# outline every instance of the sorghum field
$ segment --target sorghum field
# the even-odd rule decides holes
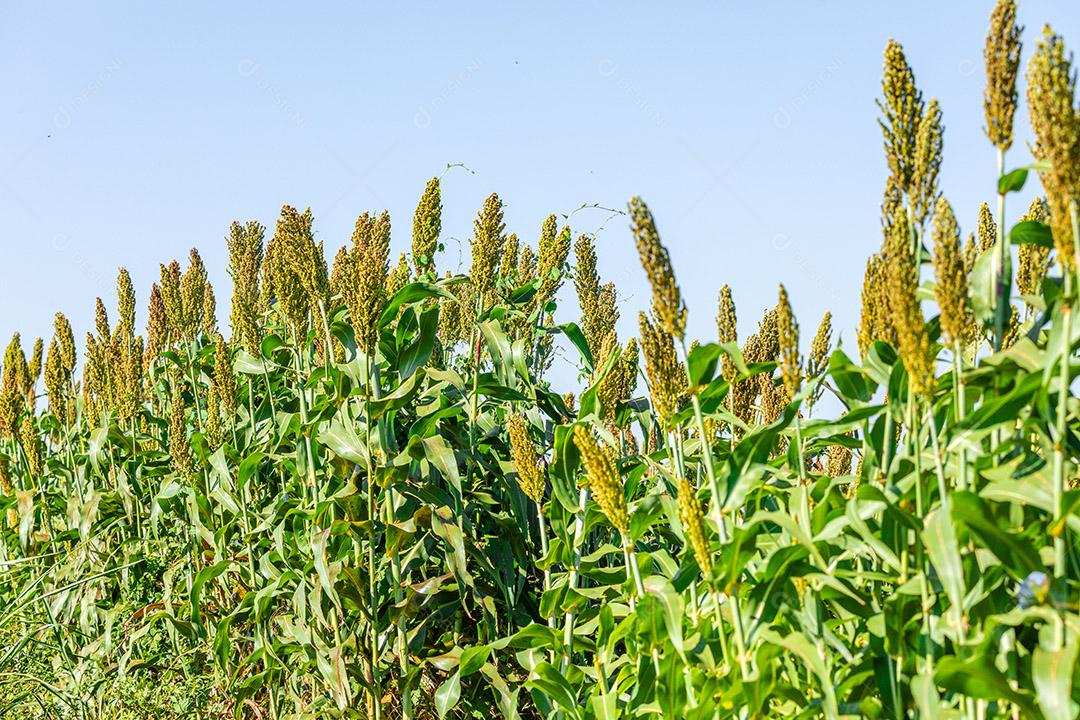
[[[1077,369],[1080,221],[1080,118],[1071,53],[1049,27],[1032,40],[1025,103],[1017,95],[1021,38],[1013,0],[998,1],[986,41],[985,127],[1001,176],[969,179],[987,188],[989,205],[955,209],[937,189],[944,127],[938,100],[924,99],[900,43],[886,46],[879,118],[890,175],[882,204],[882,245],[868,260],[856,343],[834,344],[830,318],[802,318],[782,285],[751,336],[736,337],[736,298],[722,286],[716,308],[686,308],[659,219],[636,197],[624,215],[653,295],[635,338],[616,337],[617,289],[598,275],[594,239],[549,217],[541,228],[507,232],[499,195],[486,198],[472,228],[470,274],[454,276],[440,268],[440,179],[429,180],[412,219],[412,253],[390,259],[390,216],[364,212],[340,251],[313,241],[313,213],[284,206],[274,228],[236,221],[226,234],[233,297],[218,305],[198,252],[160,266],[160,281],[139,298],[126,270],[119,270],[116,303],[96,301],[96,329],[79,348],[63,313],[46,343],[14,336],[3,355],[0,422],[0,716],[16,718],[645,718],[808,717],[1075,718],[1080,710],[1077,655],[1080,644],[1080,405],[1070,389]],[[578,353],[580,389],[561,396],[547,380],[557,336]],[[1010,168],[1014,113],[1027,111],[1033,126],[1035,166]],[[1040,181],[1043,194],[1011,228],[1003,220],[1012,192]],[[716,313],[716,336],[694,340],[685,334],[687,313]],[[566,282],[576,291],[578,309],[555,305],[555,292]]]

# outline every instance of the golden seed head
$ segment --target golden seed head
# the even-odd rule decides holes
[[[211,383],[207,391],[207,402],[205,426],[205,435],[210,449],[217,449],[223,443],[222,411],[218,388]]]
[[[977,227],[978,239],[978,253],[981,254],[987,251],[995,244],[997,237],[997,226],[992,213],[986,202],[980,204]]]
[[[597,269],[597,256],[593,239],[589,235],[581,234],[574,245],[575,262],[573,279],[581,314],[581,329],[591,352],[598,365],[601,348],[604,338],[611,326],[602,315],[599,298],[600,292],[600,281]]]
[[[201,333],[206,336],[211,337],[217,333],[216,304],[216,300],[211,282],[207,280],[204,287],[202,310],[201,311]]]
[[[880,340],[895,345],[895,332],[888,312],[888,292],[886,278],[886,264],[883,251],[872,255],[868,260],[862,288],[861,298],[862,304],[857,339],[860,356],[866,356],[874,342]]]
[[[816,331],[811,344],[810,354],[808,359],[806,375],[811,378],[816,378],[821,376],[827,368],[831,348],[832,322],[831,312],[826,311]]]
[[[438,333],[444,354],[455,346],[460,338],[461,325],[460,308],[460,302],[457,298],[457,287],[450,289],[456,298],[439,298],[439,314]],[[445,275],[448,279],[452,275],[447,271]]]
[[[1013,347],[1022,335],[1022,327],[1018,310],[1015,306],[1010,306],[1010,315],[1005,334],[1002,341],[1002,349],[1008,349]]]
[[[233,291],[230,315],[230,321],[234,343],[244,347],[253,355],[259,355],[260,329],[260,273],[263,261],[263,244],[265,229],[259,222],[250,221],[243,225],[234,221],[230,228],[230,235],[226,238],[229,255],[229,273],[233,281]]]
[[[347,276],[349,272],[348,266],[349,260],[348,247],[343,245],[339,249],[335,255],[331,265],[329,283],[331,295],[336,297],[343,298],[346,291],[345,286],[347,282]]]
[[[623,398],[631,398],[636,389],[639,366],[639,348],[637,338],[630,338],[623,351],[620,361],[623,367],[624,389]]]
[[[850,474],[851,470],[852,456],[852,449],[842,445],[830,445],[826,452],[826,462],[825,473],[828,477],[833,478],[844,476]]]
[[[936,300],[940,310],[940,322],[942,333],[947,343],[954,349],[965,342],[972,320],[968,299],[968,283],[961,251],[959,227],[954,213],[950,205],[944,197],[940,197],[937,202],[934,215],[932,233],[934,247],[933,256]]]
[[[194,467],[189,438],[187,432],[185,408],[182,394],[179,389],[179,383],[178,378],[174,378],[170,406],[170,412],[168,425],[169,443],[169,449],[174,470],[185,480],[190,479],[193,473]]]
[[[384,211],[375,221],[365,212],[357,220],[353,236],[353,245],[348,254],[348,261],[345,267],[343,288],[344,300],[349,309],[358,347],[365,352],[372,352],[377,344],[380,318],[385,303],[389,268],[390,222],[389,214]]]
[[[666,428],[669,420],[676,411],[687,389],[687,381],[684,369],[678,360],[672,336],[660,327],[654,325],[642,311],[639,318],[640,343],[645,362],[650,394],[661,428]]]
[[[43,463],[41,443],[31,418],[29,415],[23,415],[20,427],[20,439],[27,464],[32,478],[41,478],[43,473]]]
[[[165,327],[168,332],[167,344],[180,339],[180,332],[184,322],[180,287],[181,277],[180,264],[174,259],[168,266],[160,265],[160,291],[164,307],[166,320]]]
[[[226,416],[231,417],[235,411],[237,403],[236,394],[236,382],[234,374],[228,345],[222,335],[218,333],[215,338],[215,349],[213,375],[213,380],[212,384],[216,389],[220,405]]]
[[[1027,68],[1027,97],[1032,128],[1036,139],[1032,149],[1036,159],[1050,163],[1050,169],[1040,173],[1050,209],[1050,224],[1059,261],[1065,270],[1071,272],[1076,267],[1069,204],[1080,201],[1080,111],[1076,106],[1076,74],[1072,65],[1072,53],[1066,54],[1063,39],[1046,26]]]
[[[931,99],[920,120],[916,135],[913,172],[910,191],[914,215],[917,225],[922,226],[933,208],[939,193],[938,181],[943,149],[943,135],[942,114],[937,99]]]
[[[1016,83],[1021,51],[1021,35],[1023,28],[1016,21],[1016,0],[998,0],[992,13],[984,50],[987,83],[984,94],[984,105],[986,125],[985,131],[992,144],[1004,151],[1010,148],[1013,138],[1013,121],[1017,103]]]
[[[394,269],[391,270],[387,278],[386,289],[386,295],[387,299],[391,298],[400,290],[410,283],[410,269],[407,258],[405,253],[400,253],[398,262]]]
[[[779,365],[784,384],[790,395],[796,394],[801,386],[801,360],[799,352],[799,328],[791,307],[789,298],[785,287],[781,284],[779,290],[779,298],[776,317],[779,342]]]
[[[207,281],[207,273],[201,257],[196,249],[191,248],[188,267],[180,278],[181,322],[178,328],[181,339],[188,341],[192,341],[196,339],[200,331],[202,320],[204,299]]]
[[[77,355],[72,329],[68,320],[63,314],[58,312],[54,318],[54,336],[59,344],[62,362],[62,366],[68,375],[74,371]]]
[[[782,382],[777,385],[769,375],[762,374],[750,379],[760,381],[760,391],[762,420],[765,425],[769,425],[778,421],[791,402],[791,394],[786,384]]]
[[[95,329],[98,336],[104,344],[108,345],[111,340],[111,334],[107,311],[101,297],[95,298]]]
[[[537,263],[536,256],[532,248],[528,243],[522,245],[520,254],[518,260],[517,270],[519,279],[522,284],[532,282],[537,276]]]
[[[1035,296],[1041,294],[1043,281],[1047,274],[1049,268],[1050,248],[1030,243],[1023,243],[1018,246],[1017,284],[1021,294]],[[1047,223],[1049,216],[1049,210],[1046,201],[1042,198],[1036,198],[1032,202],[1028,212],[1022,219],[1028,221]]]
[[[33,389],[41,375],[43,362],[43,339],[37,338],[32,348],[31,358],[28,362],[28,370],[27,375],[29,383],[28,389],[32,393]]]
[[[5,352],[2,373],[2,381],[0,381],[0,392],[10,397],[17,402],[17,406],[21,408],[28,393],[30,385],[29,367],[22,349],[20,333],[15,332]]]
[[[893,236],[886,250],[888,299],[889,313],[897,336],[898,352],[907,370],[912,391],[922,396],[932,390],[934,377],[934,359],[930,351],[930,342],[917,293],[918,283],[918,270],[910,249],[910,238],[906,220],[901,215],[896,224]]]
[[[146,330],[147,334],[146,359],[147,365],[160,354],[166,346],[168,338],[168,330],[165,306],[163,301],[162,294],[157,284],[152,285],[149,299],[148,318]]]
[[[506,418],[512,458],[516,466],[518,483],[524,494],[537,504],[541,503],[545,488],[545,481],[540,470],[538,457],[529,434],[527,423],[523,416],[516,414],[511,414]]]
[[[667,333],[676,338],[682,338],[685,332],[686,310],[675,277],[667,250],[662,243],[651,212],[639,197],[633,197],[629,204],[629,210],[631,225],[642,266],[648,277],[652,290],[652,311],[660,327]]]
[[[499,264],[500,272],[500,276],[514,284],[517,279],[515,275],[517,267],[518,256],[521,243],[516,233],[511,233],[507,236],[501,252],[501,258]]]
[[[12,480],[8,461],[5,456],[0,456],[0,494],[11,496],[13,492]]]
[[[890,171],[901,193],[907,193],[911,186],[914,173],[916,139],[923,112],[923,103],[921,95],[916,86],[913,72],[908,64],[901,45],[890,38],[885,51],[885,61],[882,81],[883,99],[877,102],[884,117],[878,120],[883,132],[885,150]]]
[[[121,267],[117,279],[117,290],[119,319],[115,334],[126,337],[132,337],[135,333],[136,298],[131,278],[126,268]]]
[[[680,476],[678,480],[677,493],[677,504],[684,534],[693,553],[696,561],[703,574],[707,577],[711,575],[712,567],[712,555],[705,526],[701,504],[698,500],[694,488],[685,477]]]
[[[534,302],[534,307],[543,308],[552,298],[562,283],[564,270],[571,245],[572,235],[569,227],[564,227],[561,231],[557,230],[557,217],[553,214],[547,217],[542,226],[538,249],[537,273],[541,280]]]
[[[427,184],[414,214],[412,244],[412,260],[415,265],[416,277],[420,278],[426,271],[434,278],[435,274],[434,256],[438,248],[438,242],[441,230],[441,213],[442,209],[440,183],[438,177],[432,177]]]
[[[143,352],[143,337],[137,337],[124,339],[118,337],[112,348],[110,373],[111,403],[117,413],[118,418],[126,427],[136,415],[142,398]]]
[[[495,278],[498,274],[501,252],[506,240],[503,206],[498,194],[492,193],[486,199],[474,223],[474,232],[471,242],[471,265],[470,278],[483,300],[483,310],[489,306]]]
[[[321,282],[326,275],[324,259],[320,270],[321,249],[314,243],[313,228],[313,216],[309,208],[302,214],[291,206],[285,205],[276,224],[275,231],[267,246],[264,261],[263,287],[267,302],[276,300],[285,318],[298,333],[304,328],[313,309],[313,300],[325,297]]]
[[[628,541],[630,524],[627,504],[623,492],[622,481],[614,462],[612,451],[606,446],[601,447],[590,431],[581,425],[575,425],[573,433],[574,442],[579,451],[586,473],[586,483],[595,501],[611,525],[618,530],[623,537],[624,543]]]
[[[63,422],[67,421],[69,375],[65,370],[60,346],[55,337],[51,340],[44,367],[44,375],[45,385],[48,397],[49,410],[54,417]]]

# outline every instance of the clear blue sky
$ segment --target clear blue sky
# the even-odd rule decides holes
[[[317,231],[331,253],[347,240],[359,212],[388,208],[394,221],[393,253],[409,248],[413,209],[427,179],[454,162],[469,166],[443,178],[445,267],[456,267],[483,198],[494,190],[504,197],[508,228],[534,243],[543,217],[589,204],[622,209],[630,195],[643,195],[656,216],[689,305],[691,334],[712,340],[716,292],[725,281],[733,286],[744,335],[776,297],[776,282],[787,284],[807,339],[825,309],[832,309],[842,338],[852,347],[865,259],[880,243],[878,208],[886,172],[875,117],[883,47],[891,35],[903,43],[925,96],[941,99],[946,127],[942,186],[967,230],[973,227],[979,201],[992,200],[996,159],[981,130],[982,46],[992,2],[849,2],[494,4],[336,4],[321,8],[223,3],[144,4],[7,3],[0,26],[0,245],[0,340],[21,329],[25,346],[50,331],[53,311],[68,313],[79,338],[92,323],[95,295],[113,305],[116,269],[126,265],[137,283],[140,325],[158,264],[200,248],[226,318],[229,292],[223,237],[232,219],[256,219],[271,228],[282,203],[313,208]],[[601,274],[617,283],[621,297],[621,337],[629,337],[648,295],[624,216],[611,219],[598,237]],[[1026,60],[1045,20],[1080,49],[1080,4],[1073,0],[1020,0]],[[1011,166],[1027,163],[1028,115],[1021,108]],[[595,231],[611,213],[589,209],[571,218],[576,231]],[[566,293],[562,320],[576,317],[571,293]]]

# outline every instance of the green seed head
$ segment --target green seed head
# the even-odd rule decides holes
[[[437,177],[433,177],[428,182],[415,212],[413,224],[412,255],[417,279],[426,272],[434,277],[435,270],[434,257],[438,247],[438,242],[441,230],[441,197],[440,182]]]
[[[1016,0],[998,0],[992,13],[984,50],[987,83],[984,94],[984,105],[986,125],[985,131],[992,144],[1004,151],[1010,149],[1013,139],[1013,121],[1017,103],[1016,83],[1021,51],[1021,35],[1023,28],[1016,21]]]
[[[675,277],[667,250],[662,243],[652,215],[645,203],[640,198],[636,197],[629,202],[629,210],[632,228],[641,263],[652,288],[652,312],[658,323],[664,332],[676,338],[682,338],[685,330],[686,310]]]

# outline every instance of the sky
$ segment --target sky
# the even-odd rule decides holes
[[[726,282],[733,288],[742,336],[752,332],[763,309],[776,303],[778,281],[788,288],[807,345],[823,312],[832,310],[837,337],[853,349],[865,259],[880,246],[879,207],[887,171],[876,120],[883,50],[890,36],[902,42],[925,98],[939,98],[946,128],[941,188],[956,210],[964,233],[974,228],[980,201],[993,202],[997,157],[982,131],[983,43],[993,2],[815,2],[588,3],[332,3],[302,8],[286,3],[6,3],[0,13],[0,211],[0,338],[50,336],[54,311],[67,313],[80,339],[91,326],[96,295],[114,309],[116,269],[125,265],[136,283],[139,325],[160,264],[199,248],[219,299],[218,317],[228,318],[225,234],[234,218],[273,226],[282,204],[313,208],[317,235],[332,256],[363,211],[388,209],[393,221],[392,254],[409,249],[413,211],[428,178],[442,176],[444,269],[466,269],[472,221],[488,193],[498,192],[506,207],[507,228],[533,244],[548,213],[567,216],[574,231],[596,233],[601,278],[618,285],[621,338],[636,334],[637,313],[650,297],[623,211],[630,196],[641,195],[653,211],[689,308],[688,336],[713,341],[717,291]],[[1074,0],[1020,0],[1025,65],[1045,21],[1073,48],[1080,48],[1080,4]],[[1009,168],[1030,163],[1027,109],[1021,105]],[[557,321],[577,319],[573,290],[564,287]],[[1029,187],[1006,208],[1013,220],[1025,210],[1035,188]],[[568,364],[557,376],[572,380]]]

